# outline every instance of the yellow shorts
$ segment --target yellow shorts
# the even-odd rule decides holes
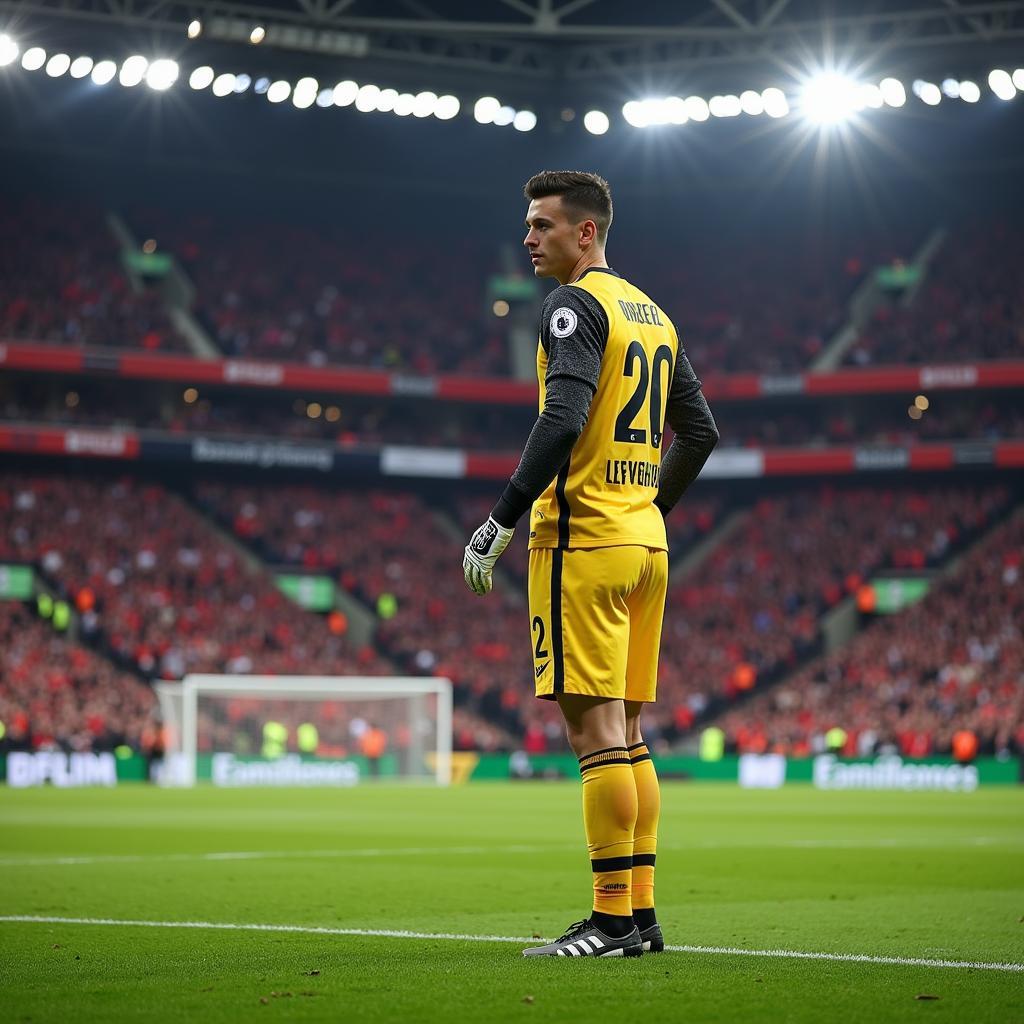
[[[658,661],[668,575],[668,552],[635,545],[585,549],[538,548],[529,551],[529,600],[537,697],[554,700],[562,692],[642,702],[655,701]]]

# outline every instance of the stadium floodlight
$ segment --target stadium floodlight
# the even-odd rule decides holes
[[[710,116],[710,109],[706,100],[698,96],[690,96],[685,101],[685,109],[690,119],[699,122],[704,122],[708,120]]]
[[[990,72],[988,79],[988,83],[990,88],[995,95],[1002,100],[1008,101],[1016,95],[1017,88],[1010,74],[1004,70],[997,69]]]
[[[974,81],[966,80],[959,83],[959,93],[960,99],[968,103],[975,103],[979,101],[981,94],[980,88]]]
[[[216,77],[212,84],[212,94],[220,99],[233,93],[235,87],[236,81],[235,75],[231,73],[222,73]]]
[[[316,105],[321,108],[327,108],[333,105],[333,89],[329,87],[326,87],[320,90],[316,98]]]
[[[725,118],[738,116],[742,111],[742,106],[739,97],[731,95],[720,95],[712,97],[709,103],[709,109],[711,114],[716,117]]]
[[[415,106],[415,95],[408,93],[401,93],[396,99],[393,112],[396,116],[405,117],[411,115]]]
[[[291,92],[291,87],[290,83],[284,80],[278,80],[270,84],[266,94],[269,102],[276,104],[281,103],[288,99]]]
[[[1011,80],[1012,84],[1020,91],[1024,92],[1024,68],[1018,68],[1012,73]]]
[[[82,79],[89,75],[94,65],[92,57],[82,55],[78,57],[72,62],[69,70],[70,76],[74,79]]]
[[[763,98],[759,93],[754,90],[745,90],[740,94],[739,99],[742,111],[751,116],[757,116],[764,113],[765,107]]]
[[[30,71],[38,70],[43,67],[47,58],[46,51],[40,47],[31,47],[23,53],[21,64],[24,69]]]
[[[381,91],[377,85],[371,84],[366,84],[359,88],[355,101],[355,108],[361,112],[373,112],[376,108],[377,100]]]
[[[376,103],[376,110],[380,112],[393,112],[399,94],[396,89],[388,88],[380,91]]]
[[[253,86],[254,93],[258,95],[263,95],[267,93],[271,84],[270,78],[262,76],[257,78]]]
[[[885,104],[880,86],[873,83],[865,83],[860,88],[858,96],[858,102],[861,108],[879,109]]]
[[[18,44],[9,36],[5,34],[0,34],[0,67],[9,65],[16,60],[20,52]]]
[[[514,115],[513,122],[513,126],[517,131],[524,132],[532,131],[536,127],[537,121],[537,116],[533,111],[527,110],[521,110]]]
[[[194,19],[187,25],[187,37],[190,39],[196,39],[201,35],[203,28],[202,22],[198,19]]]
[[[767,115],[773,118],[780,118],[785,116],[789,113],[790,109],[788,101],[782,90],[774,87],[769,87],[762,91],[761,96],[764,106],[764,110]]]
[[[119,83],[125,87],[135,87],[143,81],[149,64],[147,58],[141,55],[132,55],[122,63],[118,78]]]
[[[941,90],[946,97],[955,99],[960,97],[960,84],[956,79],[948,78],[941,83]]]
[[[340,81],[334,88],[333,93],[333,101],[336,106],[341,107],[348,106],[353,104],[359,92],[359,86],[354,81],[348,80]]]
[[[879,90],[884,103],[893,108],[898,108],[903,106],[906,101],[906,91],[904,85],[899,80],[890,77],[882,80],[879,86]]]
[[[590,133],[594,135],[603,135],[608,131],[610,122],[608,116],[603,112],[599,110],[590,110],[584,116],[583,121],[585,129]]]
[[[260,25],[255,25],[251,31],[249,37],[250,42],[254,45],[259,45],[266,38],[266,30],[264,26]]]
[[[54,78],[60,77],[69,70],[71,63],[69,55],[62,53],[52,54],[48,60],[45,67],[45,71],[48,76]]]
[[[639,101],[633,100],[627,102],[623,105],[622,112],[624,119],[633,127],[639,128],[646,127],[649,123],[647,113],[647,109],[644,104]]]
[[[412,113],[415,118],[423,118],[431,116],[435,111],[438,98],[436,93],[425,89],[416,95]]]
[[[294,106],[299,109],[307,109],[312,106],[316,99],[319,89],[319,84],[315,78],[309,77],[302,77],[296,84],[292,94],[292,101]]]
[[[926,104],[932,106],[938,105],[941,101],[942,97],[942,92],[937,84],[918,79],[913,82],[912,86],[912,90],[919,99]]]
[[[669,96],[664,99],[661,108],[661,113],[664,118],[666,123],[674,125],[682,125],[687,123],[689,119],[685,101],[681,97],[675,96]]]
[[[177,62],[171,59],[159,59],[152,62],[147,69],[145,79],[147,85],[155,91],[165,91],[175,84],[179,75],[179,66]]]
[[[494,117],[493,123],[498,126],[506,126],[513,123],[516,115],[516,111],[512,106],[504,105],[499,108]]]
[[[117,72],[117,67],[114,61],[110,60],[101,60],[95,64],[91,72],[91,78],[94,84],[101,86],[105,85],[112,81]]]
[[[242,73],[235,76],[234,92],[237,94],[242,94],[249,88],[252,83],[251,77],[248,74]]]
[[[501,108],[501,104],[499,100],[494,97],[488,96],[484,96],[477,100],[474,106],[474,119],[481,124],[488,124],[493,123],[497,114]]]
[[[189,77],[188,83],[191,88],[195,90],[201,90],[209,87],[214,80],[215,76],[214,70],[208,66],[200,66],[192,71]]]
[[[859,91],[860,85],[847,76],[836,72],[826,72],[812,77],[803,85],[800,96],[800,112],[807,120],[820,125],[830,125],[837,124],[845,120],[862,107]]]
[[[461,108],[460,100],[452,94],[446,94],[439,97],[437,103],[434,113],[437,118],[441,120],[449,120],[457,116]]]

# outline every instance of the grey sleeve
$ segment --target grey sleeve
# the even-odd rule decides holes
[[[719,439],[719,433],[711,412],[701,391],[701,385],[681,347],[677,354],[670,393],[666,409],[666,418],[675,433],[672,443],[662,459],[658,492],[654,502],[665,516],[672,509],[700,472]]]
[[[520,462],[491,515],[501,526],[512,527],[555,477],[568,458],[587,421],[592,400],[596,391],[609,329],[607,315],[598,301],[589,293],[579,288],[560,286],[549,295],[542,310],[541,341],[548,358],[545,380],[545,405],[528,438]]]

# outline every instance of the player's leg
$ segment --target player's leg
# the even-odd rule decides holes
[[[645,950],[657,952],[664,948],[664,939],[656,917],[654,897],[654,881],[661,799],[657,774],[641,731],[641,715],[644,704],[653,701],[656,695],[657,671],[667,578],[667,552],[649,551],[645,570],[636,589],[629,595],[630,643],[627,665],[627,698],[624,705],[628,750],[637,793],[638,814],[634,834],[633,868],[631,878],[633,917],[640,931]]]

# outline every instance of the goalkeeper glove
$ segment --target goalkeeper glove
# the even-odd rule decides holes
[[[507,546],[515,530],[500,526],[493,518],[489,517],[487,521],[475,531],[465,550],[463,566],[465,579],[468,587],[479,596],[487,594],[492,588],[492,571],[497,560]]]

